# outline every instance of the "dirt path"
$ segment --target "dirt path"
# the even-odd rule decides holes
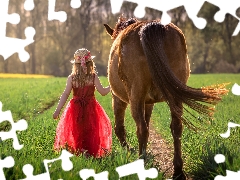
[[[173,173],[173,162],[172,164],[173,156],[173,147],[165,142],[165,141],[161,136],[160,134],[156,132],[155,127],[154,129],[153,124],[150,123],[149,144],[149,149],[154,156],[155,157],[154,160],[155,161],[159,171],[164,172],[164,177],[167,178],[171,178]]]

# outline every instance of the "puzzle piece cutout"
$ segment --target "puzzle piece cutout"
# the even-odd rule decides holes
[[[233,171],[226,170],[226,176],[218,175],[213,179],[216,180],[227,180],[236,179],[240,179],[240,171],[235,172]],[[220,134],[220,136],[224,138],[228,138],[230,136],[230,132],[231,128],[240,127],[240,124],[236,124],[236,123],[229,122],[228,125],[228,129],[226,133]],[[215,162],[219,164],[220,163],[226,162],[225,161],[225,156],[221,154],[216,154],[214,158]],[[240,95],[240,86],[236,83],[235,83],[232,88],[232,93],[236,95]]]
[[[48,19],[49,21],[56,20],[60,21],[61,22],[65,22],[67,19],[67,13],[63,11],[60,11],[56,12],[55,10],[56,0],[48,0]],[[25,10],[26,10],[30,11],[34,9],[34,1],[32,0],[26,0],[24,4],[24,6]],[[71,0],[70,5],[71,7],[75,9],[80,7],[81,5],[81,0]]]
[[[233,85],[231,90],[234,95],[240,96],[240,86],[236,83]]]
[[[19,14],[15,13],[11,14],[8,14],[8,9],[9,1],[7,0],[1,0],[0,11],[0,38],[6,36],[6,23],[8,22],[12,24],[18,24],[20,22],[20,18]]]
[[[92,169],[82,169],[82,171],[81,169],[79,173],[80,177],[84,180],[87,180],[88,178],[93,177],[94,179],[95,180],[108,180],[108,171],[104,171],[100,173],[96,174],[94,170]]]
[[[20,20],[19,14],[14,13],[9,15],[8,12],[9,0],[1,0],[0,13],[0,39],[0,55],[2,55],[3,56],[5,60],[12,55],[17,52],[21,61],[24,62],[28,60],[30,56],[29,55],[25,50],[24,48],[30,44],[34,42],[33,38],[35,34],[35,29],[32,27],[28,27],[25,29],[25,33],[26,39],[20,39],[16,38],[6,37],[6,25],[8,22],[14,24],[18,24]]]
[[[34,9],[35,5],[34,4],[34,0],[26,0],[24,4],[24,8],[25,10],[30,11]]]
[[[71,0],[70,5],[72,8],[76,9],[80,7],[81,5],[81,0]]]
[[[220,11],[219,7],[206,1],[203,5],[201,9],[198,13],[197,15],[198,17],[201,16],[201,18],[204,18],[203,14],[202,16],[202,11],[204,11],[204,9],[211,9],[211,10],[207,16],[210,16],[210,14],[213,18],[214,21],[214,17],[217,13],[221,12]],[[239,23],[239,22],[238,18],[237,18],[229,13],[227,13],[224,15],[224,19],[225,21],[225,18],[232,19],[231,21],[231,25],[229,22],[228,29],[230,34],[233,34],[235,30],[235,29]],[[226,23],[223,21],[224,22],[220,22],[216,21],[213,23],[220,25],[222,24],[220,23]],[[208,23],[206,26],[206,27],[210,27],[213,25]],[[227,34],[224,35],[228,36]]]
[[[233,180],[240,179],[240,171],[235,172],[233,171],[226,170],[226,176],[218,175],[213,179],[216,180]]]
[[[236,124],[236,123],[229,122],[228,125],[228,129],[226,133],[220,134],[220,136],[224,138],[228,138],[230,136],[230,132],[231,128],[240,127],[240,124]]]
[[[67,20],[67,16],[66,12],[63,11],[55,12],[55,8],[56,0],[47,0],[49,1],[48,10],[48,20],[51,21],[55,19],[55,20],[59,20],[61,22],[65,22]]]
[[[24,49],[25,47],[34,42],[33,38],[35,34],[35,29],[31,27],[27,27],[25,30],[26,39],[22,39],[12,38],[6,37],[6,23],[18,24],[20,20],[19,15],[15,13],[13,14],[9,14],[7,13],[9,2],[9,0],[1,0],[0,19],[0,25],[1,29],[0,34],[0,53],[4,58],[5,60],[16,52],[19,54],[19,59],[23,62],[27,61],[30,57],[28,53]],[[171,18],[168,13],[169,10],[176,8],[180,6],[184,6],[190,19],[191,19],[197,28],[202,29],[206,26],[207,22],[204,18],[197,17],[197,13],[200,9],[205,0],[194,1],[184,0],[170,0],[166,2],[165,0],[154,1],[154,0],[145,1],[131,0],[127,0],[130,2],[137,3],[138,5],[134,12],[138,16],[144,17],[145,12],[145,7],[156,9],[163,12],[162,17],[162,23],[166,24],[170,22]],[[221,22],[224,20],[226,14],[228,13],[239,19],[236,15],[236,11],[240,5],[240,1],[229,0],[233,2],[225,1],[209,0],[209,2],[214,4],[218,6],[221,10],[216,13],[214,17],[216,21]],[[55,10],[56,0],[48,0],[49,3],[48,8],[48,21],[57,20],[61,22],[66,21],[67,17],[66,12],[62,11],[56,12]],[[112,10],[114,14],[119,11],[124,0],[115,1],[111,0]],[[24,9],[30,11],[34,9],[34,0],[26,0],[24,4]],[[71,0],[70,4],[72,8],[78,8],[82,5],[80,0]],[[237,35],[240,30],[240,24],[239,22],[233,34],[234,36]]]
[[[178,0],[170,0],[170,7],[166,8],[166,10],[162,11],[166,14],[164,14],[165,18],[163,18],[163,20],[168,18],[170,17],[167,13],[168,10],[178,7],[186,2],[185,5],[184,5],[189,16],[190,17],[191,17],[190,13],[190,9],[186,8],[189,5],[189,6],[192,9],[197,7],[198,8],[202,7],[195,4],[202,2],[201,1],[197,1],[189,2],[181,0],[177,1]],[[207,23],[204,18],[198,17],[194,12],[192,19],[196,26],[196,27],[200,28],[200,29],[205,27]],[[141,2],[134,1],[137,2],[139,4],[137,8],[136,7],[135,11],[139,11],[145,7],[147,6],[154,9],[158,8],[158,10],[159,10],[158,6],[154,5],[151,0],[147,1],[148,5],[140,4]],[[226,12],[224,11],[222,11],[222,9],[227,8],[225,7],[221,7],[219,6],[221,10],[215,14],[214,19],[218,18],[218,23],[221,19],[221,16],[225,17]],[[15,23],[17,24],[18,22],[13,20],[13,19],[17,19],[19,17],[17,14],[13,14],[11,15],[7,15],[7,20],[4,21],[6,22]],[[30,10],[34,9],[34,4],[33,0],[26,0],[25,3],[26,10]],[[132,172],[136,173],[136,171],[133,171],[136,167],[125,165],[123,166],[118,168],[122,169],[120,168],[124,169],[125,166],[128,167],[127,170],[133,170],[127,175],[133,174],[132,173]],[[53,6],[55,2],[56,4],[56,0],[49,0],[49,2],[51,1],[51,10],[50,12],[56,13],[57,16],[58,12],[55,12]],[[24,167],[27,170],[31,170],[32,165]],[[113,2],[113,0],[110,2],[112,3],[117,3],[121,4],[121,0]],[[163,0],[162,0],[160,1],[158,1],[158,3],[163,2],[162,6],[163,5],[166,4],[166,0],[164,3]],[[88,171],[91,172],[87,174],[90,174],[95,175],[94,171]],[[30,176],[31,176],[36,179],[32,174],[27,174],[29,175],[29,179],[31,179]],[[6,3],[7,1],[5,0],[1,0],[1,3]],[[235,1],[232,4],[227,1],[228,5],[234,5]],[[218,2],[216,1],[212,3],[216,5],[220,2]],[[123,173],[122,175],[120,171],[119,173],[121,177],[125,176]],[[56,19],[60,21],[59,18],[60,17],[54,16]],[[75,0],[71,0],[71,6],[73,7],[72,2]],[[27,3],[31,4],[29,3],[33,2],[31,3],[33,4],[28,6]],[[193,3],[194,3],[194,7],[189,4]],[[1,40],[1,33],[0,35],[0,42],[4,42],[2,41]],[[46,175],[47,178],[51,178],[50,177]],[[79,1],[80,3],[79,8],[81,4],[80,0]],[[0,48],[1,49],[5,49],[5,45],[4,48]],[[28,44],[23,47],[30,45]],[[227,171],[227,173],[230,172],[232,171]],[[147,176],[145,173],[145,177],[147,177]],[[233,6],[236,7],[240,7],[238,6]],[[49,161],[53,161],[51,160],[46,160]],[[211,1],[209,0],[209,2],[213,2]],[[152,4],[153,6],[153,7],[151,6]],[[131,1],[134,2],[133,0]],[[1,15],[0,18],[2,17]],[[239,22],[238,25],[239,27]],[[0,53],[1,55],[1,50]],[[1,110],[0,112],[1,114]]]
[[[221,154],[216,154],[218,155],[215,155],[214,159],[216,163],[219,163],[217,164],[225,162],[225,156]]]
[[[133,162],[116,168],[116,170],[118,173],[120,178],[133,174],[137,174],[139,179],[140,180],[145,180],[147,178],[157,178],[158,174],[158,172],[155,168],[151,168],[147,170],[146,171],[144,165],[144,161],[143,159],[139,159],[139,160]]]
[[[1,0],[0,5],[0,55],[2,55],[4,59],[5,60],[15,53],[18,53],[19,59],[23,62],[24,62],[28,61],[30,57],[29,53],[24,48],[34,42],[34,37],[36,32],[34,28],[32,27],[26,27],[25,31],[25,35],[26,39],[20,39],[16,38],[6,37],[6,25],[8,22],[12,24],[18,24],[20,21],[20,17],[18,13],[8,14],[8,12],[9,0]],[[61,22],[65,22],[67,18],[67,14],[63,11],[55,12],[55,8],[56,0],[48,0],[49,5],[48,6],[48,20],[50,21],[54,20],[58,20]],[[29,11],[33,10],[35,6],[34,4],[34,0],[25,0],[24,5],[24,9],[28,11]],[[79,8],[81,4],[81,0],[71,0],[70,4],[72,8]]]
[[[8,121],[11,123],[11,127],[12,127],[10,131],[6,132],[1,131],[0,134],[0,138],[3,140],[9,139],[13,139],[13,148],[16,150],[20,150],[23,146],[22,144],[21,146],[17,137],[17,131],[21,131],[26,130],[28,125],[26,121],[27,120],[22,119],[16,122],[14,122],[12,116],[11,111],[7,111],[3,112],[2,109],[2,102],[0,102],[0,123],[7,120]]]
[[[61,22],[65,22],[67,19],[67,13],[63,11],[56,12],[55,10],[56,0],[48,0],[49,3],[48,8],[48,20],[50,21],[55,20],[59,20]],[[79,0],[71,0],[70,5],[71,7],[75,9],[80,7],[81,5],[81,1]]]
[[[213,179],[216,180],[229,180],[236,179],[240,179],[240,171],[237,172],[226,170],[226,176],[218,175]],[[225,162],[225,156],[221,154],[216,154],[218,155],[215,155],[214,159],[216,163],[219,163],[217,164]]]
[[[3,170],[3,168],[8,168],[13,167],[15,163],[13,158],[11,157],[13,156],[9,156],[5,158],[3,159],[4,160],[0,159],[0,178],[1,180],[5,180],[5,176]]]
[[[178,7],[183,6],[185,7],[187,13],[189,18],[193,21],[194,25],[199,29],[204,29],[207,23],[205,19],[197,16],[197,14],[201,8],[205,1],[203,0],[194,1],[188,0],[160,0],[156,1],[152,0],[145,1],[131,0],[125,0],[130,2],[137,3],[138,5],[134,11],[134,15],[139,18],[143,18],[145,13],[145,7],[156,9],[163,12],[162,13],[161,21],[163,24],[167,24],[171,22],[171,18],[167,11],[169,11]],[[236,10],[240,7],[240,1],[230,0],[231,1],[208,0],[208,2],[213,4],[219,7],[220,11],[215,14],[214,19],[218,22],[220,23],[224,21],[226,13],[227,14],[228,13],[232,15],[238,19],[240,19],[236,14]],[[120,0],[116,2],[115,0],[111,0],[111,5],[113,14],[118,13],[120,10],[124,0]],[[235,36],[239,33],[240,29],[240,24],[239,22],[233,33],[233,36]]]
[[[74,155],[65,150],[62,150],[61,155],[57,158],[50,160],[46,160],[46,159],[42,162],[44,162],[44,166],[46,170],[46,172],[41,174],[35,175],[33,175],[33,166],[30,164],[25,164],[23,167],[23,172],[26,176],[26,178],[21,180],[50,180],[50,175],[49,171],[48,167],[49,168],[48,164],[60,160],[62,161],[61,165],[63,170],[66,171],[70,171],[73,167],[72,161],[69,159]]]

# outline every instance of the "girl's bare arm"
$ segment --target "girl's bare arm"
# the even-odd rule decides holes
[[[59,115],[62,108],[66,102],[68,98],[70,93],[71,93],[72,85],[72,79],[71,75],[69,76],[68,77],[65,89],[62,94],[56,109],[53,115],[53,118],[56,119],[57,119]]]
[[[106,87],[103,87],[98,76],[96,74],[95,76],[94,83],[96,88],[99,93],[103,96],[107,95],[110,91],[110,86]]]

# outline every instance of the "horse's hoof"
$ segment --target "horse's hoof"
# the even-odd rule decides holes
[[[132,147],[129,147],[128,150],[129,151],[132,153],[136,152],[136,149]]]
[[[139,158],[142,159],[146,160],[147,155],[145,149],[142,154],[139,155]]]
[[[180,173],[177,174],[175,173],[174,172],[173,177],[172,179],[175,180],[186,180],[187,178],[184,172]]]

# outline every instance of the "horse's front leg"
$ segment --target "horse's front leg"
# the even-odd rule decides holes
[[[126,141],[126,132],[124,124],[124,120],[125,112],[127,105],[128,104],[124,102],[116,96],[115,95],[111,95],[113,96],[113,101],[112,99],[114,113],[115,119],[115,128],[114,126],[115,133],[118,138],[120,142],[123,147],[127,146],[128,149],[129,147],[129,146]]]
[[[139,156],[143,156],[144,159],[146,155],[146,151],[148,139],[149,133],[148,126],[145,120],[145,104],[144,100],[142,100],[138,97],[134,98],[133,97],[130,103],[132,116],[135,121],[137,128],[137,135],[139,146]]]
[[[182,102],[175,102],[174,106],[172,107],[170,107],[172,120],[170,126],[174,142],[174,157],[173,161],[174,169],[173,179],[185,180],[186,178],[186,177],[183,172],[183,164],[181,148],[181,142],[182,130],[183,130],[181,117],[183,113],[183,107]],[[175,113],[174,114],[173,109],[177,109],[177,113]]]

